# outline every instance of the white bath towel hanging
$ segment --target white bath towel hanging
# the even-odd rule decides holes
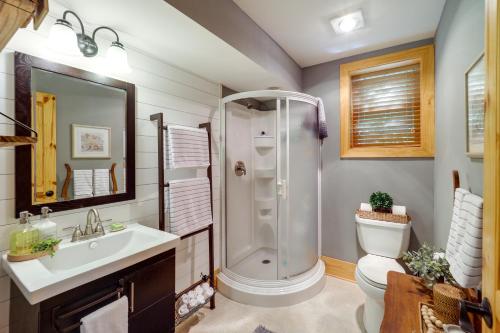
[[[104,306],[86,316],[81,319],[80,333],[128,333],[128,298],[124,296],[117,300]]]
[[[455,253],[451,256],[450,265],[450,272],[459,285],[465,288],[473,288],[478,286],[481,282],[482,260],[482,225],[483,199],[475,194],[468,193],[464,195],[461,207],[460,218],[460,228],[457,229],[457,235],[455,247]]]
[[[90,169],[78,169],[73,171],[73,190],[75,198],[80,198],[89,197],[93,196],[93,171]]]
[[[165,167],[169,169],[201,167],[207,167],[210,165],[210,161],[208,145],[208,132],[204,129],[175,125],[170,125],[166,131],[165,137],[166,136],[164,145],[165,149]]]
[[[212,217],[210,193],[210,183],[207,177],[198,178],[175,180],[169,182],[168,195],[168,210],[169,216],[170,232],[181,236],[206,226],[212,223]]]
[[[465,195],[470,194],[470,192],[464,189],[458,188],[455,191],[455,196],[452,214],[452,218],[448,240],[446,248],[446,259],[450,264],[454,259],[454,257],[457,252],[457,245],[460,240],[461,242],[461,235],[463,235],[463,230],[465,229],[465,225],[466,221],[463,212],[461,212],[462,204]]]

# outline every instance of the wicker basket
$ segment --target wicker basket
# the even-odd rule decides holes
[[[458,324],[459,320],[459,304],[460,300],[467,298],[465,294],[461,289],[448,284],[436,284],[433,288],[433,298],[435,306],[435,309],[439,318],[446,324]]]
[[[360,217],[366,219],[377,220],[397,223],[406,224],[411,221],[411,217],[408,215],[397,215],[389,213],[376,212],[372,211],[364,211],[357,209],[356,214]]]

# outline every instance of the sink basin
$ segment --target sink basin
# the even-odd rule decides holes
[[[14,281],[30,303],[35,304],[58,294],[117,271],[173,248],[178,245],[179,240],[178,236],[137,224],[131,224],[125,230],[113,233],[108,233],[102,237],[73,243],[66,240],[61,243],[54,257],[47,256],[37,259],[18,263],[8,262],[5,254],[3,258],[3,267]]]

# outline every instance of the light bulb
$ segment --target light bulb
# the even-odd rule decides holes
[[[351,16],[346,16],[340,21],[339,25],[339,29],[343,32],[349,32],[353,30],[356,26],[357,24],[357,20]]]
[[[67,55],[76,56],[82,56],[78,46],[77,36],[69,22],[65,20],[58,19],[55,24],[51,27],[49,35],[49,44],[50,48],[56,51]]]
[[[120,42],[113,42],[111,46],[108,49],[106,55],[106,62],[112,71],[120,73],[128,73],[132,71],[128,63],[128,57],[126,52],[123,46]]]

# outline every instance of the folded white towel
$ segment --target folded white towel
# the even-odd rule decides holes
[[[407,214],[406,210],[406,206],[402,206],[394,205],[392,207],[392,214],[397,215],[405,215]]]
[[[179,235],[184,235],[195,230],[199,229],[212,223],[212,217],[210,197],[210,183],[207,177],[195,178],[170,181],[168,190],[169,216],[170,232]]]
[[[197,304],[199,304],[197,299],[195,298],[190,298],[189,304],[188,305],[190,309],[194,308],[195,307],[199,305]]]
[[[109,170],[107,169],[94,169],[93,172],[93,189],[94,195],[98,196],[99,195],[109,195],[110,193],[109,180]]]
[[[82,318],[80,330],[81,333],[128,333],[128,298],[125,296],[114,302],[110,303]]]
[[[180,306],[178,310],[179,315],[182,317],[189,313],[188,305],[184,304]]]
[[[88,197],[93,195],[93,174],[92,170],[80,169],[76,170],[73,170],[73,191],[75,197]]]
[[[168,127],[166,133],[165,154],[165,167],[171,169],[180,168],[203,167],[208,167],[210,164],[210,159],[208,147],[208,134],[206,129],[202,129],[183,126],[173,125]]]
[[[205,299],[203,295],[199,294],[201,295],[198,295],[196,299],[198,303],[198,305],[204,304],[205,303]]]
[[[471,192],[464,189],[458,188],[455,191],[454,198],[455,196],[452,214],[452,218],[448,240],[446,248],[446,259],[450,264],[454,261],[454,257],[457,253],[458,244],[461,240],[465,229],[463,226],[466,220],[461,217],[462,213],[462,203],[465,196]]]
[[[373,211],[371,204],[367,203],[361,203],[360,206],[360,210],[363,211],[371,211],[369,212]]]
[[[210,297],[214,294],[214,289],[211,287],[210,287],[204,291],[204,296],[206,299]]]

